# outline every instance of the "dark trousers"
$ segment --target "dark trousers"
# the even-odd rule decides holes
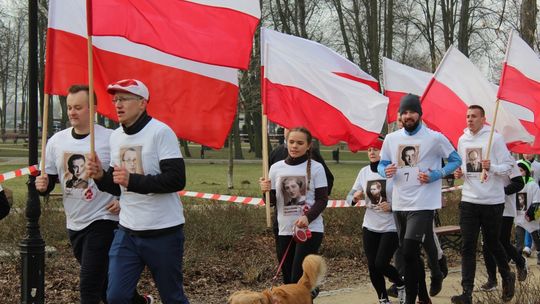
[[[500,241],[503,247],[508,258],[514,261],[517,267],[521,268],[525,267],[525,259],[516,249],[511,242],[511,235],[514,221],[514,217],[509,217],[503,216],[501,224],[500,235]],[[484,240],[482,247],[485,264],[489,280],[495,282],[497,281],[496,274],[496,261],[494,257],[489,250],[485,241]]]
[[[499,239],[500,235],[503,210],[504,210],[504,203],[493,205],[472,204],[468,202],[462,201],[459,206],[460,212],[460,225],[462,237],[462,248],[461,252],[462,258],[462,283],[463,293],[471,295],[473,291],[476,267],[476,253],[479,234],[481,229],[484,243],[493,256],[500,273],[503,280],[507,280],[510,275],[510,269],[505,251]]]
[[[517,243],[516,250],[521,254],[522,250],[523,252],[525,241],[525,236],[527,232],[525,229],[519,226],[516,226],[515,232],[516,238],[516,245]],[[540,251],[540,231],[537,230],[530,233],[530,234],[535,245],[537,251]]]
[[[145,237],[136,236],[122,229],[116,229],[114,238],[109,255],[110,260],[109,273],[109,280],[107,297],[110,304],[129,304],[141,274],[145,266],[148,266],[160,295],[161,301],[165,304],[189,304],[188,300],[184,293],[182,268],[184,247],[184,235],[183,226],[178,229],[164,235]]]
[[[434,210],[420,210],[418,211],[394,211],[394,216],[399,236],[400,250],[404,259],[406,294],[407,304],[416,303],[417,295],[420,300],[425,300],[429,299],[426,285],[425,276],[424,263],[420,252],[423,241],[429,234],[430,238],[433,233],[433,224]]]
[[[401,287],[404,283],[395,267],[390,264],[393,254],[398,247],[398,236],[396,232],[377,233],[364,228],[363,229],[363,246],[368,262],[368,267],[371,281],[377,293],[378,299],[388,299],[385,283],[385,276],[391,281],[395,283]]]
[[[290,246],[282,266],[283,282],[286,284],[296,283],[301,277],[303,273],[302,267],[302,263],[305,257],[310,254],[317,254],[323,239],[323,233],[316,232],[312,232],[312,237],[303,243],[296,243],[291,236],[278,236],[278,247],[277,256],[280,262],[282,259],[290,243]]]
[[[68,232],[74,255],[81,266],[80,271],[80,303],[87,304],[100,303],[100,301],[106,302],[107,275],[108,265],[108,254],[114,235],[114,230],[118,227],[118,222],[109,220],[98,220],[83,229],[79,231],[68,230]]]

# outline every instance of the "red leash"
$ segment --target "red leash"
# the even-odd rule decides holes
[[[277,270],[275,275],[272,279],[271,287],[272,286],[273,286],[277,278],[278,277],[281,270],[283,264],[287,256],[289,250],[293,241],[294,241],[294,238],[291,238],[291,239],[282,258],[280,263],[277,268]]]

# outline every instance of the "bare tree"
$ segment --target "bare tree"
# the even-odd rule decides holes
[[[534,46],[535,42],[537,24],[536,21],[538,10],[536,0],[523,0],[521,5],[520,28],[521,37],[532,47]]]

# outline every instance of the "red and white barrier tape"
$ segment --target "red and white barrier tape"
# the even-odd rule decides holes
[[[38,169],[37,165],[27,167],[18,169],[8,172],[4,173],[0,175],[0,182],[3,182],[7,180],[26,175],[33,175],[37,173]]]
[[[255,205],[262,206],[266,205],[265,204],[262,198],[249,197],[235,196],[215,194],[205,193],[201,192],[185,191],[178,191],[179,195],[182,196],[192,197],[199,198],[214,200],[224,201],[234,203],[239,203],[249,205]]]

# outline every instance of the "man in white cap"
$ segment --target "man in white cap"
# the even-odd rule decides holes
[[[128,303],[143,270],[146,265],[151,272],[163,303],[189,303],[183,289],[182,265],[184,246],[184,223],[183,206],[176,192],[184,188],[186,179],[184,162],[179,147],[177,138],[172,129],[163,123],[149,116],[146,111],[149,100],[149,90],[140,80],[126,79],[109,85],[107,91],[112,95],[119,121],[121,126],[113,132],[110,139],[111,155],[111,163],[109,171],[104,171],[99,158],[90,156],[87,162],[87,173],[94,179],[101,190],[120,196],[120,223],[110,250],[109,281],[107,296],[109,304]],[[137,173],[130,173],[122,164],[122,156],[127,149],[137,152]]]
[[[71,127],[54,134],[46,145],[45,174],[38,176],[35,183],[36,188],[41,195],[47,195],[55,188],[56,180],[60,182],[63,194],[63,203],[66,216],[66,224],[70,241],[74,255],[81,266],[80,271],[80,304],[96,304],[106,301],[107,275],[109,258],[108,254],[118,222],[119,203],[113,195],[98,190],[95,184],[84,172],[84,163],[90,149],[89,126],[89,89],[87,85],[75,84],[68,89],[67,101],[68,115]],[[95,149],[107,168],[110,154],[108,139],[113,131],[96,124],[95,129],[96,136]],[[131,304],[152,303],[150,295],[144,297],[133,291]]]

